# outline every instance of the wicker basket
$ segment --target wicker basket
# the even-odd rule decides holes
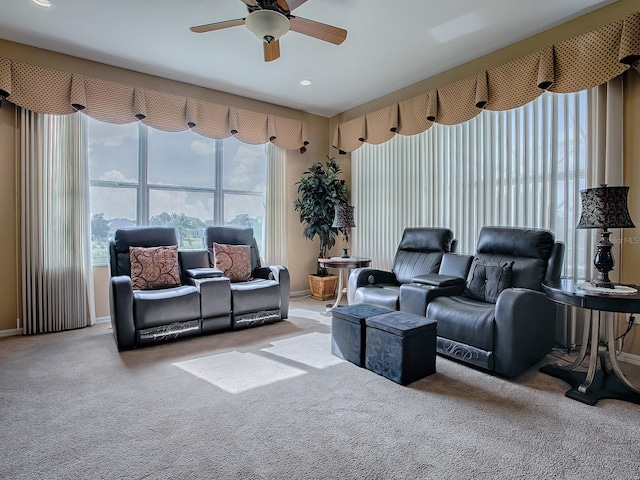
[[[335,298],[338,276],[326,276],[322,277],[310,274],[308,276],[311,294],[312,298],[318,300],[323,301]]]

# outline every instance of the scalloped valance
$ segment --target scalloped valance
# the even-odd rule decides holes
[[[305,122],[237,108],[134,86],[116,83],[16,61],[0,57],[0,96],[21,107],[40,113],[65,115],[80,111],[98,120],[121,124],[140,121],[156,129],[175,132],[190,129],[206,137],[219,139],[226,138],[232,135],[245,143],[256,144],[271,142],[278,147],[289,150],[298,149],[304,154],[308,140]]]
[[[557,93],[577,92],[600,85],[621,74],[632,66],[640,72],[640,11],[620,20],[569,40],[548,47],[508,63],[480,72],[475,75],[402,101],[338,125],[334,131],[333,146],[342,153],[351,152],[365,143],[378,144],[390,140],[395,134],[412,135],[425,131],[435,122],[446,125],[462,123],[476,116],[484,109],[498,111],[516,108],[532,101],[546,90]]]

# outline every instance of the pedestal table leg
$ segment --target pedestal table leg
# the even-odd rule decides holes
[[[556,368],[564,370],[572,370],[582,363],[585,357],[589,341],[589,336],[591,332],[591,324],[593,316],[593,312],[594,311],[590,310],[588,324],[583,327],[582,343],[581,344],[579,353],[575,361],[568,365],[564,365],[558,364],[554,365]]]
[[[617,378],[630,390],[634,393],[640,394],[640,389],[634,387],[624,375],[621,370],[617,359],[615,343],[614,322],[613,318],[606,321],[606,342],[609,355],[610,365],[612,370]]]
[[[584,382],[577,388],[580,393],[586,393],[594,378],[597,366],[599,343],[599,321],[600,319],[599,314],[596,318],[591,317],[591,341],[589,363],[589,368]]]
[[[331,306],[331,310],[339,306],[342,299],[343,293],[343,289],[344,285],[343,280],[343,269],[339,268],[341,269],[338,269],[338,289],[335,303]]]

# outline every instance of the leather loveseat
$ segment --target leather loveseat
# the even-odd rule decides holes
[[[212,248],[187,250],[178,249],[178,236],[175,228],[164,226],[134,227],[117,230],[110,244],[110,296],[111,316],[114,338],[120,351],[179,337],[272,323],[288,317],[290,287],[288,270],[282,266],[262,267],[252,228],[227,226],[207,227],[205,239]],[[242,251],[238,258],[234,257],[233,249]],[[241,269],[245,278],[235,278]],[[220,250],[216,261],[214,247]]]
[[[456,263],[458,268],[466,262],[467,269],[456,282],[454,275],[445,288],[434,278],[415,278],[416,282],[401,287],[400,310],[421,314],[437,321],[437,353],[507,377],[514,377],[535,364],[551,351],[554,343],[556,312],[555,304],[542,292],[542,282],[559,281],[565,245],[555,241],[552,233],[546,230],[502,227],[484,227],[480,232],[475,255],[459,255]]]
[[[231,327],[230,279],[222,277],[222,272],[211,269],[192,270],[188,267],[200,267],[203,254],[196,251],[178,251],[178,234],[174,227],[154,226],[150,227],[132,227],[117,230],[109,244],[110,260],[110,307],[113,332],[118,349],[122,351],[171,339],[224,329]]]

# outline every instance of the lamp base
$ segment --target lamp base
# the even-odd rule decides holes
[[[609,239],[610,233],[605,227],[601,234],[600,240],[597,245],[597,250],[594,259],[594,265],[598,272],[597,277],[592,280],[591,284],[597,287],[614,289],[615,285],[609,278],[609,271],[613,270],[614,264],[615,264],[612,252],[613,245]]]
[[[341,257],[342,258],[350,258],[349,254],[348,253],[348,248],[343,248],[343,253]]]
[[[599,288],[603,288],[614,289],[616,285],[612,282],[607,280],[601,281],[603,280],[599,280],[599,275],[597,279],[592,279],[590,283],[594,286]]]

